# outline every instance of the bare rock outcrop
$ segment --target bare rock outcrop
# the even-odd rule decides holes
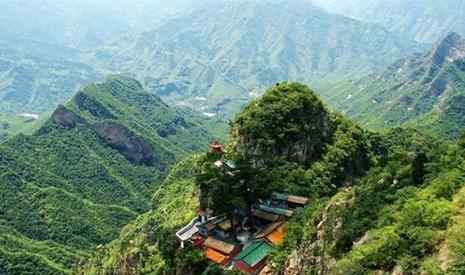
[[[121,124],[110,122],[105,122],[94,125],[94,128],[97,134],[106,144],[115,149],[125,157],[129,161],[136,164],[152,165],[154,161],[154,153],[150,144],[143,139],[137,136]]]
[[[326,248],[330,246],[332,243],[340,238],[342,230],[343,222],[337,214],[340,209],[350,208],[353,204],[353,200],[348,196],[342,196],[338,199],[329,203],[320,216],[316,235],[311,239],[304,241],[288,258],[282,274],[287,275],[303,275],[307,274],[311,268],[316,271],[321,275],[332,274],[331,269],[336,263],[336,259],[333,258],[325,253]],[[347,190],[347,194],[349,194],[351,190]]]
[[[85,123],[85,120],[80,117],[73,112],[62,105],[60,105],[55,111],[52,115],[52,121],[57,124],[65,128],[70,129],[75,127],[76,125]]]

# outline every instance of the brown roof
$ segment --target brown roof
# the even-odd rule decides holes
[[[276,222],[278,223],[273,223],[268,226],[262,231],[258,234],[257,233],[256,239],[259,239],[264,238],[272,233],[279,228],[285,223],[283,222]]]
[[[236,249],[237,248],[233,245],[214,238],[210,237],[205,240],[204,245],[205,247],[213,249],[226,255],[229,255],[233,253]]]
[[[209,248],[207,248],[205,252],[206,257],[210,260],[218,264],[220,264],[222,265],[226,263],[228,259],[228,256],[224,255],[221,253],[213,249]]]
[[[223,145],[217,141],[214,141],[210,146],[209,145],[210,149],[217,151],[219,151],[223,152],[224,148],[224,145]]]
[[[273,232],[266,236],[266,239],[271,243],[276,246],[277,246],[283,243],[285,236],[286,232],[285,231],[284,225],[279,226],[281,227],[276,228]]]
[[[306,205],[308,203],[309,199],[305,197],[297,196],[290,195],[289,197],[288,195],[288,202],[294,203],[297,204]]]
[[[261,219],[268,221],[275,222],[279,220],[281,216],[276,214],[266,212],[258,209],[254,209],[253,211],[252,209],[252,215]]]
[[[273,198],[279,200],[286,201],[292,203],[298,204],[305,205],[308,203],[309,199],[305,197],[300,196],[288,195],[280,193],[274,192],[272,195]]]

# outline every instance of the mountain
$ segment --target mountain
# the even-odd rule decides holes
[[[115,4],[104,1],[57,2],[47,0],[40,3],[20,0],[10,0],[5,5],[5,11],[0,17],[0,27],[4,26],[0,39],[0,140],[21,132],[28,133],[49,116],[56,106],[67,101],[83,86],[92,82],[102,80],[104,75],[123,72],[140,80],[149,91],[160,96],[170,104],[186,106],[202,112],[207,116],[224,115],[229,118],[264,88],[276,82],[287,79],[319,84],[355,75],[360,76],[379,68],[421,48],[417,43],[404,39],[377,26],[360,22],[340,16],[329,14],[303,0],[283,1],[279,0],[259,1],[254,0],[217,2],[176,0],[168,3],[157,1],[120,1]],[[275,25],[275,17],[283,18],[285,24]],[[30,123],[38,118],[40,123]],[[37,17],[37,22],[29,19]],[[109,45],[99,49],[99,45]],[[32,16],[38,13],[44,16]]]
[[[141,81],[149,89],[171,104],[190,106],[211,115],[216,114],[230,116],[266,87],[283,80],[292,80],[316,84],[355,75],[360,76],[385,66],[404,56],[414,52],[421,48],[417,43],[400,37],[376,25],[368,24],[341,16],[330,14],[304,0],[282,1],[221,1],[215,4],[210,4],[187,15],[168,20],[155,29],[137,36],[130,36],[115,43],[107,45],[95,54],[95,63],[111,71],[119,71],[130,74]],[[280,18],[280,23],[276,23],[276,18]]]
[[[461,134],[461,130],[465,125],[463,104],[465,88],[465,40],[456,33],[451,33],[434,45],[431,51],[425,54],[399,60],[382,73],[368,76],[359,81],[339,85],[327,92],[329,98],[334,107],[367,126],[377,128],[390,127],[404,125],[409,125],[432,133],[451,138],[458,138]]]
[[[216,194],[211,199],[212,203],[230,205],[230,197],[236,195],[238,190],[254,193],[254,189],[266,184],[266,192],[257,194],[254,199],[263,198],[272,189],[283,188],[300,192],[331,192],[324,186],[332,182],[339,185],[360,173],[369,162],[367,153],[369,149],[363,140],[368,137],[366,132],[335,114],[329,112],[323,103],[304,85],[283,83],[267,91],[262,98],[252,102],[236,117],[231,133],[227,158],[238,154],[247,157],[254,156],[260,165],[270,169],[257,174],[243,188],[233,187],[241,182],[239,178],[230,180],[232,184],[222,183],[221,179],[207,179],[208,175],[216,175],[208,171],[216,160],[213,156],[198,155],[175,166],[167,180],[155,194],[153,200],[157,202],[152,211],[141,216],[134,222],[123,230],[121,236],[106,248],[98,251],[96,257],[84,267],[81,274],[112,274],[125,273],[125,270],[132,270],[131,274],[143,274],[142,269],[154,274],[202,274],[202,269],[209,265],[200,257],[194,257],[195,251],[179,250],[174,233],[193,218],[199,205],[199,193]],[[279,164],[299,167],[307,167],[315,163],[315,169],[328,168],[328,177],[308,184],[291,186],[287,181],[290,176],[285,169],[270,168]],[[206,184],[207,181],[212,183],[209,189],[199,192],[199,184]],[[303,180],[304,175],[296,173],[295,178]],[[342,155],[336,154],[340,150],[347,150],[347,154]],[[187,261],[188,258],[197,259],[192,262]],[[201,176],[202,182],[197,182]]]
[[[439,2],[431,0],[412,0],[408,1],[396,0],[352,0],[348,1],[330,0],[311,0],[316,5],[325,8],[326,10],[367,22],[379,24],[384,27],[393,32],[405,34],[408,37],[424,43],[433,43],[448,33],[455,31],[465,36],[465,3],[461,0],[448,0]]]
[[[58,105],[70,99],[80,87],[101,78],[100,74],[94,69],[80,60],[80,52],[69,48],[38,42],[18,39],[14,41],[0,41],[0,125],[0,136],[12,135],[26,128],[30,128],[34,121],[45,119]]]
[[[61,1],[45,0],[39,1],[9,0],[2,4],[3,11],[0,15],[0,141],[19,133],[30,133],[40,125],[58,105],[67,101],[82,87],[95,81],[103,80],[103,75],[109,75],[108,71],[98,71],[96,66],[86,58],[86,52],[109,41],[116,40],[127,34],[134,34],[154,28],[168,18],[175,17],[205,4],[208,0],[194,1],[180,0],[168,1],[149,1],[145,0],[127,1],[71,1],[67,0]]]
[[[58,107],[42,127],[29,137],[21,134],[0,144],[0,187],[1,191],[0,214],[0,270],[7,274],[69,274],[80,259],[88,257],[90,249],[109,242],[118,236],[119,230],[137,216],[150,208],[152,194],[166,175],[169,166],[185,156],[202,149],[214,138],[209,129],[216,129],[219,134],[222,125],[167,106],[161,99],[144,91],[140,83],[130,78],[114,76],[101,83],[89,85],[76,94],[71,101]]]
[[[173,0],[168,2],[159,0],[152,1],[146,0],[123,0],[117,1],[101,0],[97,2],[88,0],[77,1],[65,0],[61,1],[47,0],[38,1],[16,0],[8,0],[3,3],[2,8],[3,12],[0,16],[0,39],[8,41],[20,39],[79,49],[91,49],[102,44],[106,41],[115,39],[124,33],[136,33],[152,28],[167,18],[187,11],[201,5],[204,1]]]
[[[124,228],[119,238],[96,252],[95,256],[80,268],[79,274],[236,274],[232,271],[223,269],[208,261],[202,251],[191,247],[180,249],[175,234],[196,216],[196,209],[206,202],[216,215],[241,215],[247,206],[268,197],[273,191],[310,197],[309,205],[299,211],[287,222],[284,242],[269,254],[267,264],[259,274],[425,274],[462,274],[465,256],[463,248],[464,231],[463,210],[465,168],[465,136],[459,144],[444,143],[414,130],[396,129],[383,134],[367,131],[329,109],[308,87],[295,83],[280,83],[266,91],[263,96],[249,103],[234,120],[225,155],[220,156],[214,152],[194,156],[177,164],[153,198],[154,208]],[[218,157],[234,161],[235,165],[231,173],[219,173],[216,164]]]
[[[329,199],[323,199],[312,204],[291,228],[291,232],[284,245],[276,255],[270,269],[292,275],[313,273],[330,274],[462,274],[464,270],[464,255],[463,251],[464,225],[462,214],[464,194],[464,146],[438,144],[427,140],[428,137],[413,135],[397,130],[385,137],[390,138],[393,146],[389,148],[388,162],[370,169],[364,177],[343,189]]]
[[[0,111],[3,113],[16,113],[25,112],[38,113],[53,110],[58,104],[63,103],[72,97],[78,88],[80,88],[83,84],[90,83],[100,78],[100,74],[91,67],[79,61],[79,51],[68,48],[30,41],[18,40],[13,44],[4,41],[0,41]]]

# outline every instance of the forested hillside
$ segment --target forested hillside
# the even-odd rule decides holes
[[[0,275],[237,275],[241,274],[272,275],[465,275],[465,0],[117,0],[2,0],[0,16]]]
[[[141,81],[147,88],[172,104],[186,105],[210,114],[225,115],[229,118],[251,99],[260,94],[263,89],[283,79],[315,84],[351,76],[360,76],[381,68],[410,53],[414,53],[421,48],[418,44],[376,25],[364,23],[341,16],[327,13],[304,0],[283,1],[270,0],[264,1],[246,0],[244,1],[221,1],[209,5],[192,13],[169,20],[150,31],[140,35],[130,36],[117,42],[108,45],[96,53],[96,63],[108,69],[129,73]]]
[[[91,85],[83,89],[66,105],[58,107],[49,120],[31,136],[19,135],[0,145],[1,188],[0,217],[1,224],[0,241],[1,262],[0,269],[8,274],[60,274],[67,273],[96,246],[107,243],[117,237],[121,228],[150,208],[152,195],[166,174],[168,167],[179,159],[204,148],[214,137],[207,128],[215,129],[216,133],[221,133],[221,123],[198,120],[193,116],[169,107],[158,98],[145,92],[137,81],[121,77],[111,77],[104,83]]]
[[[179,14],[185,14],[207,1],[196,1],[176,0],[168,2],[164,1],[148,1],[144,0],[130,1],[76,1],[66,0],[62,1],[48,0],[39,1],[9,0],[3,3],[0,18],[0,141],[19,133],[30,133],[40,125],[58,105],[68,101],[81,88],[95,81],[102,80],[104,75],[111,73],[100,68],[87,57],[88,50],[92,52],[101,45],[131,34],[135,34],[155,28],[162,22]]]
[[[465,125],[463,104],[465,88],[465,39],[456,33],[450,33],[435,44],[429,52],[400,60],[391,65],[381,74],[373,74],[356,81],[339,83],[324,93],[336,110],[341,111],[358,121],[365,126],[379,129],[404,125],[415,127],[425,132],[448,138],[459,139]]]
[[[207,191],[214,204],[223,206],[216,214],[243,206],[244,202],[266,198],[273,190],[310,197],[310,203],[288,222],[285,242],[273,251],[262,274],[461,274],[463,270],[463,233],[461,220],[465,149],[462,143],[456,144],[441,142],[414,130],[396,129],[383,135],[364,130],[352,122],[332,112],[305,85],[281,83],[267,91],[264,96],[252,102],[236,117],[229,141],[225,158],[236,161],[238,168],[233,174],[223,176],[215,171],[214,159],[207,154],[179,164],[154,196],[154,209],[124,229],[119,239],[103,249],[96,251],[94,258],[81,269],[81,274],[226,274],[231,273],[206,262],[206,258],[196,250],[180,249],[173,234],[193,217],[198,206],[199,187]],[[175,196],[181,192],[183,200]]]

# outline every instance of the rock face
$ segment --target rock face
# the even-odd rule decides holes
[[[432,62],[434,66],[442,66],[444,63],[451,62],[465,58],[465,41],[458,33],[453,32],[448,35],[439,43],[437,43],[432,52],[431,55]]]
[[[143,139],[137,136],[122,125],[110,122],[105,122],[94,125],[94,127],[97,134],[101,138],[110,146],[119,152],[129,161],[136,164],[152,165],[154,161],[154,153],[150,144]]]
[[[57,124],[65,128],[69,129],[73,128],[77,125],[80,124],[85,123],[84,119],[83,119],[62,105],[60,105],[55,111],[52,115],[52,120]]]
[[[310,267],[313,267],[320,275],[327,274],[336,274],[331,268],[335,265],[336,261],[333,257],[324,253],[325,254],[320,253],[332,245],[337,240],[341,237],[343,222],[337,213],[342,209],[351,208],[353,205],[353,201],[347,196],[334,201],[327,205],[319,218],[319,222],[317,226],[317,232],[314,238],[309,239],[300,244],[299,248],[296,250],[288,257],[285,268],[282,274],[287,275],[306,275]],[[351,190],[347,190],[347,194],[349,194]]]

